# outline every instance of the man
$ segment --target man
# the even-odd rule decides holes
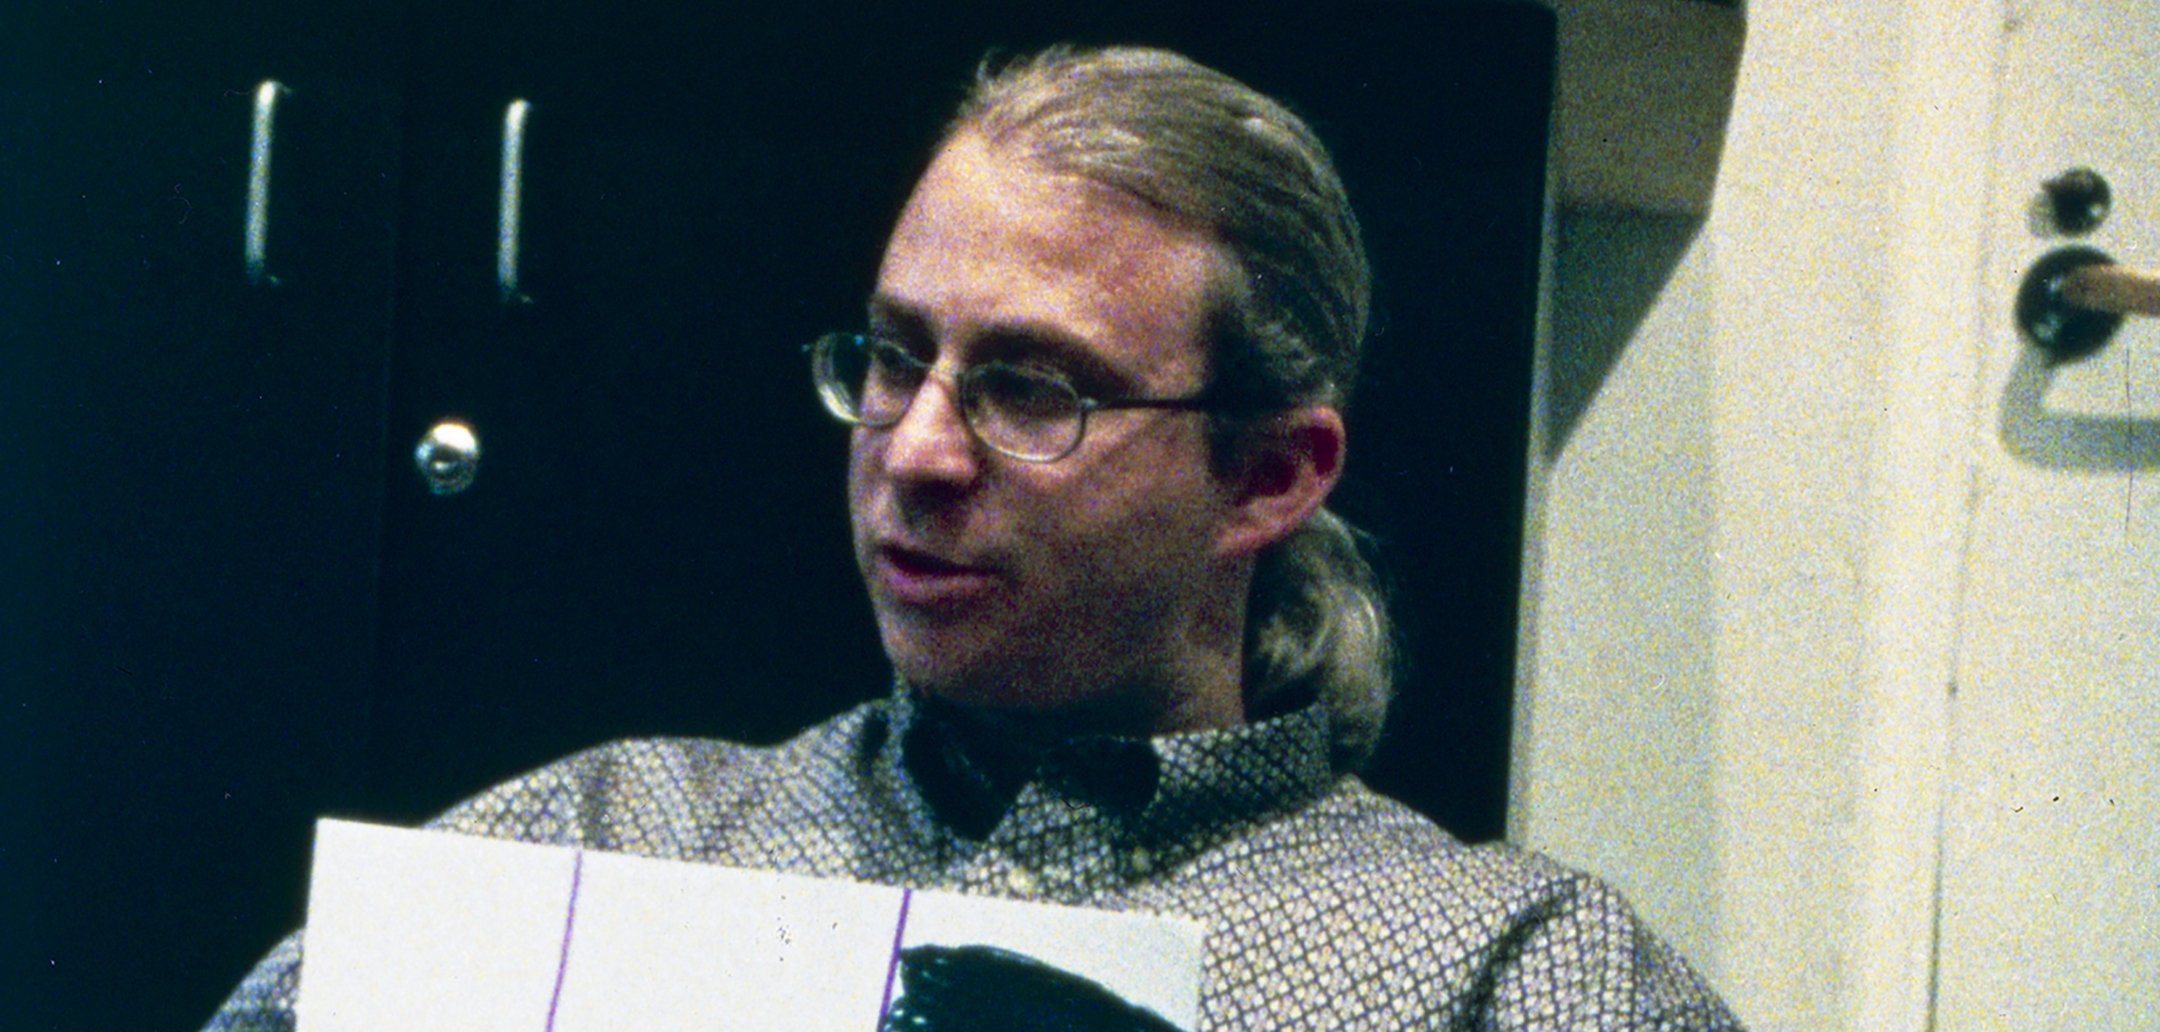
[[[890,236],[864,333],[827,335],[810,349],[825,404],[853,429],[848,479],[855,549],[897,683],[894,693],[768,750],[710,741],[647,741],[606,746],[518,779],[450,811],[437,828],[796,873],[1194,917],[1206,926],[1205,1028],[1736,1028],[1708,988],[1596,882],[1506,847],[1468,848],[1352,776],[1373,747],[1388,694],[1388,626],[1348,527],[1324,508],[1346,450],[1342,408],[1362,347],[1370,283],[1357,225],[1327,153],[1296,116],[1233,80],[1165,51],[1057,49],[984,76],[958,114]],[[287,1028],[300,957],[297,935],[261,965],[212,1023],[219,1029]]]

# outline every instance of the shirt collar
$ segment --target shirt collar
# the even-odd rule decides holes
[[[1034,765],[1003,762],[995,757],[995,743],[984,743],[933,702],[902,686],[890,701],[894,730],[885,747],[887,768],[917,797],[928,817],[964,839],[984,839],[1005,819],[1030,783],[1043,785],[1054,796],[1085,804],[1119,827],[1124,838],[1152,849],[1197,850],[1249,826],[1301,806],[1329,790],[1340,776],[1331,766],[1327,716],[1322,706],[1310,705],[1251,724],[1148,738],[1091,736],[1073,739],[1049,750]]]

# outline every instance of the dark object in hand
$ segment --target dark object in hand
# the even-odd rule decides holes
[[[950,947],[927,945],[902,950],[900,975],[902,994],[885,1016],[880,1032],[1179,1032],[1175,1026],[1150,1011],[1126,1001],[1095,982],[1018,953],[984,945]]]

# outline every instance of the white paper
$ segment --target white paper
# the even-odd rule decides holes
[[[298,1009],[300,1032],[411,1030],[594,1032],[608,1028],[876,1032],[900,947],[927,944],[997,946],[1086,978],[1188,1030],[1197,1026],[1202,930],[1192,921],[919,891],[328,820],[318,826]]]

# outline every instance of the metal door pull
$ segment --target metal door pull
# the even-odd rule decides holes
[[[2160,317],[2160,274],[2109,263],[2083,266],[2063,275],[2059,288],[2063,301],[2081,308],[2123,315]]]
[[[530,104],[521,98],[508,104],[504,117],[498,218],[497,273],[500,298],[507,303],[527,300],[519,289],[519,246],[523,183],[523,155]]]
[[[244,258],[247,280],[252,284],[276,283],[266,267],[271,165],[276,106],[286,87],[274,80],[266,80],[259,85],[254,97],[245,213]]]

